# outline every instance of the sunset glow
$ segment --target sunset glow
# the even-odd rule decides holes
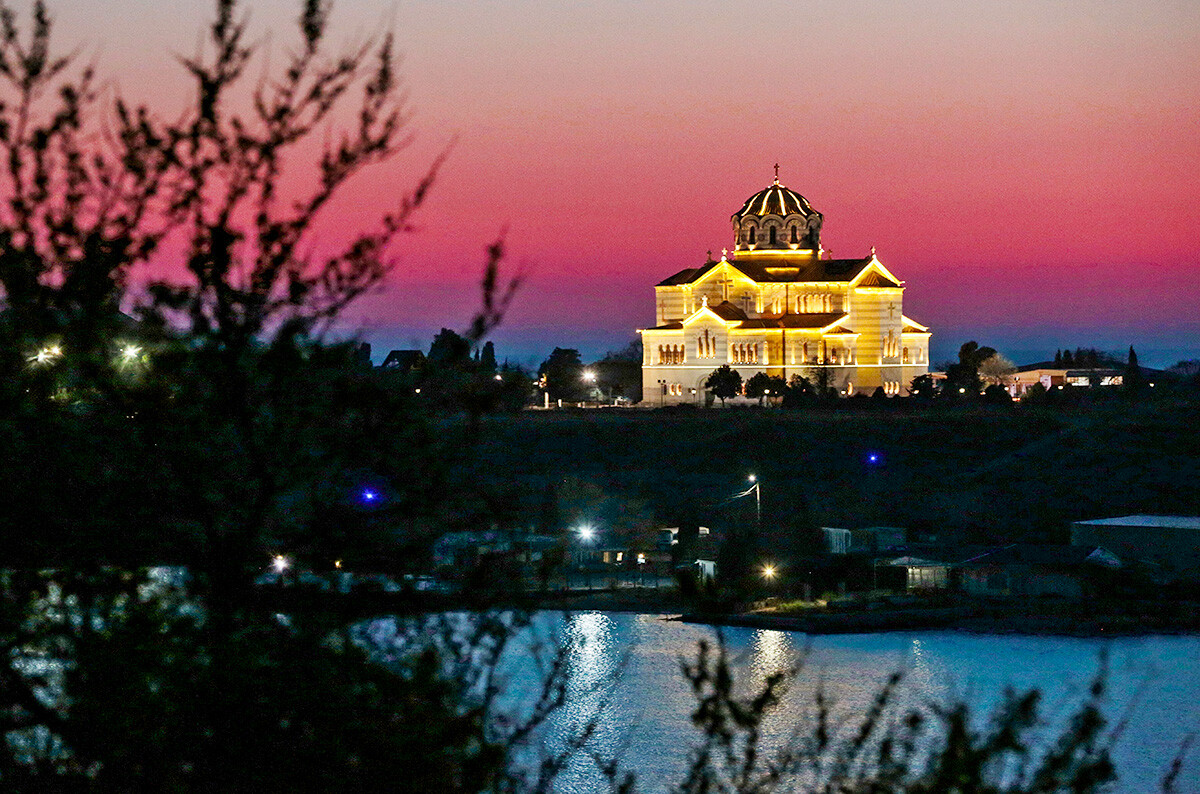
[[[507,268],[528,274],[497,339],[498,355],[534,364],[555,346],[579,348],[587,359],[623,345],[654,318],[652,284],[733,244],[728,218],[748,196],[770,184],[778,161],[780,182],[802,194],[826,217],[822,241],[835,257],[866,256],[873,245],[886,266],[907,282],[905,307],[935,330],[932,357],[941,361],[970,337],[1007,351],[1016,360],[1061,346],[1138,347],[1144,364],[1163,366],[1200,353],[1200,213],[1195,182],[1200,169],[1200,4],[1164,1],[1093,4],[1024,2],[766,2],[748,13],[738,4],[615,1],[585,5],[526,0],[506,3],[429,0],[391,4],[344,0],[334,6],[335,38],[353,43],[390,26],[397,31],[417,139],[400,158],[364,175],[332,208],[322,227],[334,236],[371,224],[455,137],[454,149],[414,234],[404,239],[389,289],[352,307],[346,325],[375,344],[377,360],[392,347],[427,346],[439,327],[465,328],[478,301],[477,283],[486,245],[507,229]],[[80,48],[123,95],[173,111],[183,107],[188,81],[173,56],[194,52],[210,8],[181,0],[75,0],[54,5],[60,47]],[[252,29],[268,51],[291,45],[298,2],[262,0],[250,6]]]

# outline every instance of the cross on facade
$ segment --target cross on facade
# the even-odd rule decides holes
[[[774,166],[774,173],[776,184],[778,181],[779,165],[777,162]]]
[[[728,289],[731,284],[734,283],[732,279],[726,275],[724,278],[716,280],[722,289],[722,300],[728,300]]]
[[[753,297],[750,292],[747,292],[742,295],[743,309],[747,314],[750,312],[750,303]]]
[[[894,316],[895,304],[890,302],[888,307],[889,313],[889,318],[893,318]]]

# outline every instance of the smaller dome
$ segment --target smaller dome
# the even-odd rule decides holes
[[[815,212],[805,197],[780,184],[776,178],[775,183],[750,197],[739,211],[733,217],[739,219],[749,215],[763,216],[768,215],[778,215],[783,216],[798,214],[807,217]]]

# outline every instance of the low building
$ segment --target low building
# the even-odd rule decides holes
[[[852,534],[851,530],[841,528],[821,527],[824,543],[824,549],[826,553],[842,555],[847,554],[852,550]]]
[[[1118,387],[1123,384],[1124,370],[1116,368],[1059,368],[1037,364],[1020,368],[1007,379],[1010,395],[1020,398],[1033,386],[1039,384],[1047,390],[1063,387]]]
[[[945,560],[908,555],[886,561],[888,567],[903,567],[906,572],[906,590],[910,592],[920,590],[947,589],[950,585],[950,570],[953,564]]]
[[[869,527],[851,530],[851,551],[855,553],[877,554],[900,548],[906,544],[908,540],[906,528],[900,527],[884,527]]]
[[[469,568],[479,564],[481,560],[499,555],[509,556],[518,562],[527,564],[540,561],[546,552],[562,542],[549,536],[526,534],[500,530],[464,531],[447,533],[438,538],[432,546],[432,560],[435,566],[441,568]]]
[[[403,373],[418,372],[423,369],[427,357],[419,350],[391,350],[380,366],[384,369],[393,370]]]
[[[1200,576],[1200,516],[1139,515],[1080,521],[1071,524],[1071,544],[1077,546],[1101,546],[1111,551],[1123,560],[1147,563],[1161,570],[1165,578],[1176,578],[1182,575]]]
[[[1080,598],[1094,592],[1102,571],[1119,568],[1122,564],[1119,558],[1103,548],[1088,546],[1014,544],[982,554],[956,565],[959,587],[970,595]]]

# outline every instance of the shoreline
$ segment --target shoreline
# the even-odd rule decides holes
[[[683,622],[717,626],[730,626],[800,632],[813,635],[858,634],[931,630],[948,630],[974,634],[1087,638],[1152,636],[1191,636],[1200,634],[1200,624],[1194,618],[1180,621],[1116,613],[1094,614],[1086,618],[1065,614],[1032,614],[1004,613],[983,614],[971,607],[945,607],[929,609],[847,614],[825,613],[803,616],[762,613],[683,613],[676,619]]]

